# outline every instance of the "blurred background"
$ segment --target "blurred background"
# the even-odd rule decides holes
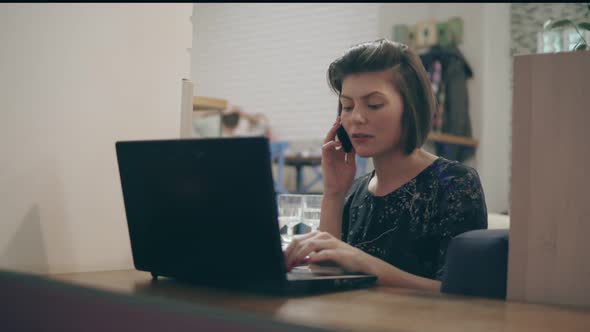
[[[337,97],[328,89],[326,74],[329,63],[343,53],[346,48],[354,44],[379,38],[386,38],[407,43],[423,57],[429,56],[430,61],[425,65],[432,75],[434,68],[432,57],[442,62],[442,83],[433,81],[433,88],[455,78],[445,75],[453,55],[461,56],[466,69],[463,79],[467,96],[446,102],[447,123],[438,125],[425,148],[449,159],[458,160],[476,168],[480,174],[486,194],[488,209],[492,212],[507,213],[509,209],[509,190],[512,56],[519,54],[563,51],[576,45],[576,31],[572,28],[557,32],[543,32],[543,24],[550,18],[582,19],[588,11],[585,4],[488,4],[401,3],[391,4],[221,4],[194,4],[192,71],[195,95],[219,97],[240,105],[242,112],[265,115],[274,140],[287,142],[287,165],[281,178],[285,188],[291,192],[321,192],[321,181],[313,181],[319,177],[313,164],[290,156],[317,156],[324,135],[336,116]],[[295,172],[299,164],[301,174],[299,187]],[[372,170],[370,161],[361,169],[368,171]]]

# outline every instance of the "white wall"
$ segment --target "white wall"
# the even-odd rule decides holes
[[[228,4],[195,4],[194,45],[200,49],[193,54],[192,76],[195,83],[195,94],[223,98],[242,106],[246,112],[262,112],[269,118],[276,138],[290,140],[323,138],[336,116],[337,97],[329,90],[326,77],[328,65],[351,45],[377,38],[378,4],[287,4]]]
[[[192,42],[191,4],[0,4],[0,13],[0,187],[0,268],[40,273],[49,273],[130,268],[132,263],[114,146],[116,140],[178,137],[182,79],[190,75],[190,50]]]
[[[510,19],[509,4],[480,4],[396,3],[382,5],[379,18],[379,29],[380,37],[392,38],[392,26],[396,24],[414,24],[418,22],[431,19],[443,21],[453,17],[462,17],[464,25],[464,41],[459,47],[474,71],[474,77],[468,81],[469,104],[473,135],[480,143],[474,159],[466,163],[476,167],[480,175],[486,196],[486,201],[489,212],[502,212],[508,209],[510,136],[510,121],[511,97],[509,77],[510,71]]]
[[[496,213],[508,211],[510,207],[510,171],[511,145],[512,91],[511,84],[512,58],[510,54],[510,3],[488,3],[482,4],[483,16],[483,23],[482,48],[484,57],[482,63],[482,111],[480,117],[481,124],[479,153],[477,163],[483,186],[485,191],[488,210]]]

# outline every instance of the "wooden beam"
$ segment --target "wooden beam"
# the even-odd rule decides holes
[[[473,147],[477,147],[479,144],[478,140],[468,137],[454,135],[442,133],[431,132],[428,137],[428,140],[436,142],[443,143],[458,145]]]
[[[227,106],[227,100],[218,98],[207,97],[203,96],[193,96],[193,110],[224,110]]]

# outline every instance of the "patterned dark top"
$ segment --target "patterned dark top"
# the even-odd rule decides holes
[[[451,238],[466,231],[487,228],[487,210],[483,190],[476,170],[458,162],[440,157],[414,178],[396,190],[384,196],[375,196],[368,191],[368,185],[374,171],[356,179],[347,195],[343,215],[342,240],[407,272],[427,278],[441,280],[443,274],[447,247]]]

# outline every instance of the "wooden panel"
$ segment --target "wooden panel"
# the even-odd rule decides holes
[[[529,301],[555,298],[557,290],[555,264],[555,252],[556,244],[554,235],[557,229],[560,208],[556,206],[561,201],[554,198],[563,193],[560,183],[563,179],[556,173],[555,160],[561,154],[559,150],[559,142],[561,138],[559,134],[559,102],[556,97],[556,93],[559,88],[548,82],[543,82],[539,80],[548,80],[556,74],[556,66],[551,64],[549,57],[532,58],[531,69],[531,95],[530,158],[529,170],[530,174],[529,193],[530,204],[528,208],[529,219],[527,253],[527,263],[525,293]],[[547,66],[537,73],[543,64]]]
[[[529,183],[530,155],[529,151],[530,141],[531,101],[531,63],[522,57],[514,57],[514,78],[512,134],[511,206],[510,213],[511,223],[509,231],[509,253],[507,295],[508,299],[523,299],[525,295],[525,275],[527,262],[526,257],[526,243],[529,220]]]
[[[590,176],[583,174],[590,163],[587,144],[590,139],[590,133],[587,129],[590,119],[587,94],[590,83],[590,53],[586,52],[518,56],[515,61],[514,72],[514,88],[512,198],[508,285],[508,295],[510,299],[534,302],[590,306],[590,241],[584,238],[590,234],[590,209],[586,193],[590,185]]]

